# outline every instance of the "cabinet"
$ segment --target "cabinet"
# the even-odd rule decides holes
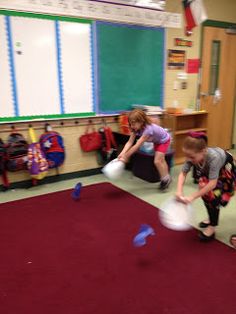
[[[165,114],[163,123],[164,127],[169,129],[172,133],[173,141],[174,156],[175,164],[179,164],[183,163],[185,159],[183,154],[182,149],[183,142],[189,131],[203,131],[207,133],[207,123],[208,113],[205,111],[197,111],[192,113],[184,114]]]

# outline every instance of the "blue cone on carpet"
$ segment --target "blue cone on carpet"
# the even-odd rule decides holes
[[[75,200],[79,199],[80,194],[82,186],[82,183],[78,182],[80,183],[77,183],[72,193],[72,198]]]
[[[139,232],[135,237],[133,241],[134,246],[139,247],[140,247],[146,244],[146,238],[151,235],[155,235],[154,229],[150,226],[146,224],[142,224],[140,228]]]

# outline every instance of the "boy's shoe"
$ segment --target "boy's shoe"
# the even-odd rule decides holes
[[[172,181],[171,177],[168,178],[170,179],[165,180],[160,182],[159,189],[159,190],[163,191],[167,189]]]

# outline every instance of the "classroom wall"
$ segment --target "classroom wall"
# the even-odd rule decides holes
[[[50,124],[53,130],[59,132],[63,136],[66,154],[66,158],[64,164],[59,169],[59,173],[62,174],[72,173],[101,167],[97,161],[95,152],[83,152],[80,147],[79,138],[85,131],[89,121],[91,119],[96,130],[103,126],[105,121],[107,126],[111,127],[113,131],[118,131],[118,125],[116,117],[108,117],[104,119],[100,117],[95,118],[83,118],[51,121]],[[29,143],[31,143],[30,136],[28,131],[29,123],[16,123],[12,124],[8,124],[0,125],[0,137],[6,142],[8,135],[13,131],[10,126],[14,125],[14,131],[22,134]],[[8,176],[10,183],[31,180],[28,171],[19,171],[17,172],[8,172]],[[40,135],[44,133],[45,125],[45,121],[40,121],[36,122],[32,121],[30,123],[34,128],[37,140],[40,136]],[[56,169],[50,169],[47,176],[56,176]]]
[[[59,167],[59,174],[72,174],[74,177],[83,175],[87,170],[91,170],[91,173],[95,172],[103,166],[97,162],[97,152],[83,152],[80,147],[79,139],[87,130],[88,123],[92,120],[93,127],[98,130],[104,126],[108,126],[115,132],[119,132],[119,128],[120,128],[117,115],[112,116],[101,116],[85,118],[76,118],[48,121],[39,121],[21,122],[10,124],[11,123],[0,124],[0,137],[6,142],[8,137],[11,132],[20,132],[30,144],[31,140],[29,132],[29,126],[31,125],[35,131],[36,139],[39,139],[41,134],[45,133],[45,123],[49,122],[53,130],[58,132],[63,136],[66,155],[65,161],[63,165]],[[7,173],[10,183],[14,183],[31,180],[30,173],[26,170],[25,171],[11,172]],[[163,123],[162,118],[159,118],[159,115],[154,114],[149,116],[154,123],[164,126]],[[58,175],[56,169],[49,169],[47,177]],[[0,175],[0,185],[2,184]],[[117,143],[118,147],[119,143]]]
[[[213,20],[228,22],[232,22],[235,23],[236,21],[236,1],[234,0],[204,0],[205,5],[208,15],[208,19]]]
[[[178,106],[182,108],[187,108],[195,105],[197,96],[197,82],[198,74],[189,74],[187,81],[187,89],[180,89],[180,85],[181,81],[177,79],[177,74],[180,72],[185,72],[182,70],[170,70],[166,69],[165,88],[165,107],[170,107],[175,106],[177,101]],[[187,59],[195,59],[200,57],[200,27],[196,27],[190,37],[185,36],[184,27],[176,29],[168,28],[166,34],[166,48],[169,49],[185,50],[187,55]],[[183,13],[182,1],[167,0],[166,7],[166,11],[170,12]],[[176,47],[174,44],[174,38],[183,38],[187,40],[191,40],[193,43],[193,47]],[[177,83],[178,89],[174,90],[175,80]],[[182,15],[182,26],[184,26],[184,18]]]
[[[176,79],[176,75],[178,71],[166,70],[165,99],[165,106],[168,107],[172,106],[177,99],[179,106],[185,108],[192,107],[193,103],[195,104],[196,102],[198,86],[198,74],[192,74],[188,75],[188,87],[185,91],[180,89],[176,90],[173,89],[174,83]],[[226,22],[236,23],[236,0],[204,0],[205,7],[208,15],[208,19],[217,21]],[[201,34],[201,26],[195,28],[192,35],[189,37],[185,36],[183,28],[179,29],[171,29],[171,28],[167,30],[167,36],[166,40],[167,44],[167,49],[174,49],[173,44],[175,36],[176,37],[184,38],[193,41],[193,48],[186,48],[188,58],[200,58]],[[182,5],[182,1],[167,0],[166,5],[166,11],[170,12],[181,13],[183,12]],[[232,143],[236,148],[236,109],[233,119],[234,119],[234,128],[232,136]],[[235,101],[235,108],[236,106],[236,99]]]
[[[188,88],[184,90],[182,89],[174,90],[174,81],[176,81],[177,74],[180,70],[166,70],[165,93],[165,107],[170,107],[177,101],[180,107],[186,108],[191,107],[196,103],[198,84],[198,74],[189,74],[187,82]],[[231,22],[236,23],[236,0],[203,0],[209,20],[214,20],[226,22]],[[174,38],[178,37],[193,41],[193,47],[189,48],[184,47],[183,50],[186,50],[188,59],[200,58],[201,36],[201,26],[193,28],[193,34],[190,36],[185,36],[184,28],[179,29],[175,29],[171,28],[167,29],[167,38],[166,36],[167,49],[177,49],[181,50],[181,47],[174,47]],[[171,12],[179,13],[183,13],[182,1],[171,0],[167,0],[166,5],[166,11]],[[185,22],[183,16],[183,27]],[[236,143],[236,133],[234,137]]]

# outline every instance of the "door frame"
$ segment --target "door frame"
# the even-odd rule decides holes
[[[205,27],[212,27],[219,28],[232,29],[236,30],[236,23],[220,21],[216,20],[206,20],[201,24],[201,28],[200,33],[201,31],[200,42],[200,60],[202,60],[203,50],[204,30]],[[234,149],[236,148],[236,91],[235,89],[234,102],[234,111],[232,119],[233,119],[233,126],[231,136],[231,148]],[[197,96],[197,110],[200,110],[200,100],[201,80],[201,73],[199,73],[198,81]],[[233,141],[235,136],[235,144]],[[200,72],[201,70],[201,64],[200,66]]]

